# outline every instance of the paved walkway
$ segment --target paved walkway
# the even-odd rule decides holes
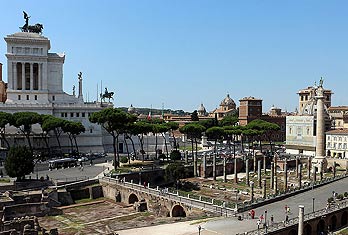
[[[214,218],[207,222],[194,224],[196,223],[194,221],[163,225],[119,231],[119,235],[137,235],[146,234],[159,235],[166,234],[181,235],[198,234],[198,225],[202,226],[201,235],[210,235],[212,234],[219,235],[243,233],[252,230],[257,229],[257,219],[252,220],[250,219],[245,219],[241,221],[234,217],[225,218],[223,217],[218,218]],[[275,223],[285,220],[285,205],[289,206],[292,212],[289,216],[289,219],[298,216],[298,205],[305,205],[305,213],[310,213],[313,209],[313,197],[315,210],[323,209],[326,205],[328,197],[331,197],[333,191],[341,193],[348,189],[348,178],[345,178],[332,183],[285,199],[271,204],[260,207],[255,209],[257,217],[263,214],[265,217],[265,211],[267,211],[267,220],[270,220],[270,216],[273,215]]]

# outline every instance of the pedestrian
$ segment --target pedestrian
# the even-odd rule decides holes
[[[287,213],[288,206],[286,204],[285,207],[285,213]]]
[[[290,207],[287,207],[287,213],[290,214]]]
[[[261,214],[260,218],[259,218],[261,222],[262,222],[264,218],[263,214]]]
[[[274,218],[272,214],[270,220],[272,225],[274,222]]]
[[[286,215],[285,220],[286,224],[287,223],[289,219],[288,215]]]
[[[144,183],[144,188],[146,188],[146,181],[144,181],[144,182],[143,185]]]
[[[261,222],[259,219],[257,222],[257,228],[259,231]]]
[[[253,209],[250,211],[251,217],[251,219],[254,219],[255,217],[255,211]]]

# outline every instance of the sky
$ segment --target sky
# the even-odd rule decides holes
[[[63,83],[65,92],[72,94],[72,85],[78,86],[77,74],[81,71],[83,75],[83,93],[85,100],[92,101],[96,100],[101,87],[115,92],[114,106],[118,107],[146,107],[172,109],[180,109],[191,112],[199,108],[202,102],[209,112],[218,107],[228,93],[239,107],[239,99],[250,96],[263,99],[263,111],[267,112],[272,105],[287,111],[294,111],[298,104],[297,91],[312,85],[323,77],[324,88],[333,90],[332,105],[348,105],[347,89],[348,85],[348,19],[347,15],[348,1],[294,0],[290,1],[268,0],[239,1],[229,0],[65,0],[56,1],[38,0],[33,1],[11,0],[1,0],[0,37],[20,32],[19,27],[24,25],[23,10],[30,16],[29,24],[43,23],[43,35],[51,40],[51,52],[65,53],[66,57],[64,67]],[[7,82],[6,42],[0,39],[0,62],[4,64],[3,77]]]

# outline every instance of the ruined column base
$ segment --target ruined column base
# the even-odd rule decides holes
[[[317,168],[317,173],[324,172],[328,171],[327,170],[328,163],[326,157],[324,156],[315,156],[312,160],[312,171],[313,173],[316,168]]]

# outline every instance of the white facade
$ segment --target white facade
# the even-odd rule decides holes
[[[337,158],[348,158],[348,129],[335,129],[337,130],[333,130],[326,132],[326,152],[327,156],[329,156]]]
[[[80,121],[84,126],[86,131],[78,136],[78,140],[79,150],[83,152],[95,151],[102,152],[106,150],[112,149],[112,139],[99,125],[91,123],[88,118],[91,113],[99,111],[106,107],[113,107],[111,103],[105,103],[92,102],[88,103],[83,101],[83,98],[68,94],[63,91],[63,67],[65,58],[65,54],[50,53],[50,39],[36,33],[23,32],[19,32],[14,34],[6,36],[5,40],[7,44],[7,77],[8,85],[6,102],[0,104],[1,111],[12,113],[29,111],[41,114],[47,114],[73,121]],[[6,132],[16,138],[19,143],[22,138],[15,127],[8,127]],[[70,143],[67,136],[63,135],[60,140],[64,151],[68,152],[70,148]],[[33,136],[39,135],[42,131],[38,124],[32,128]],[[49,138],[50,146],[57,147],[56,138]],[[82,94],[82,77],[79,77],[79,94]]]
[[[7,99],[4,103],[0,103],[0,111],[11,113],[20,112],[36,112],[40,114],[47,114],[72,121],[78,121],[82,123],[86,130],[77,137],[77,141],[80,152],[113,152],[112,137],[100,125],[89,122],[89,117],[93,112],[97,112],[107,107],[113,107],[112,103],[102,102],[84,102],[82,94],[82,74],[80,73],[78,77],[78,87],[77,98],[74,91],[72,95],[68,94],[63,91],[63,67],[65,58],[65,54],[54,53],[50,53],[50,39],[36,33],[23,32],[19,32],[14,34],[6,36],[5,40],[7,44],[7,79],[8,83],[7,94]],[[10,138],[10,142],[14,142],[18,144],[25,144],[25,140],[17,128],[8,125],[6,132]],[[33,146],[45,147],[41,136],[42,130],[38,124],[33,126],[32,131],[32,136]],[[151,134],[144,137],[144,149],[147,153],[155,151],[155,136]],[[119,144],[120,152],[127,152],[127,146],[130,153],[134,150],[130,141],[125,142],[123,136],[119,136]],[[64,153],[70,151],[70,142],[67,135],[61,135],[60,142]],[[53,134],[49,132],[49,144],[52,149],[58,148],[58,144]],[[164,140],[162,136],[158,136],[158,147],[156,148],[165,152]],[[133,137],[136,152],[140,149],[138,138]],[[168,151],[171,151],[168,134],[165,137],[168,144]]]
[[[292,154],[299,154],[310,155],[314,156],[315,154],[316,139],[315,132],[315,127],[314,116],[310,115],[306,116],[286,116],[286,152]]]

